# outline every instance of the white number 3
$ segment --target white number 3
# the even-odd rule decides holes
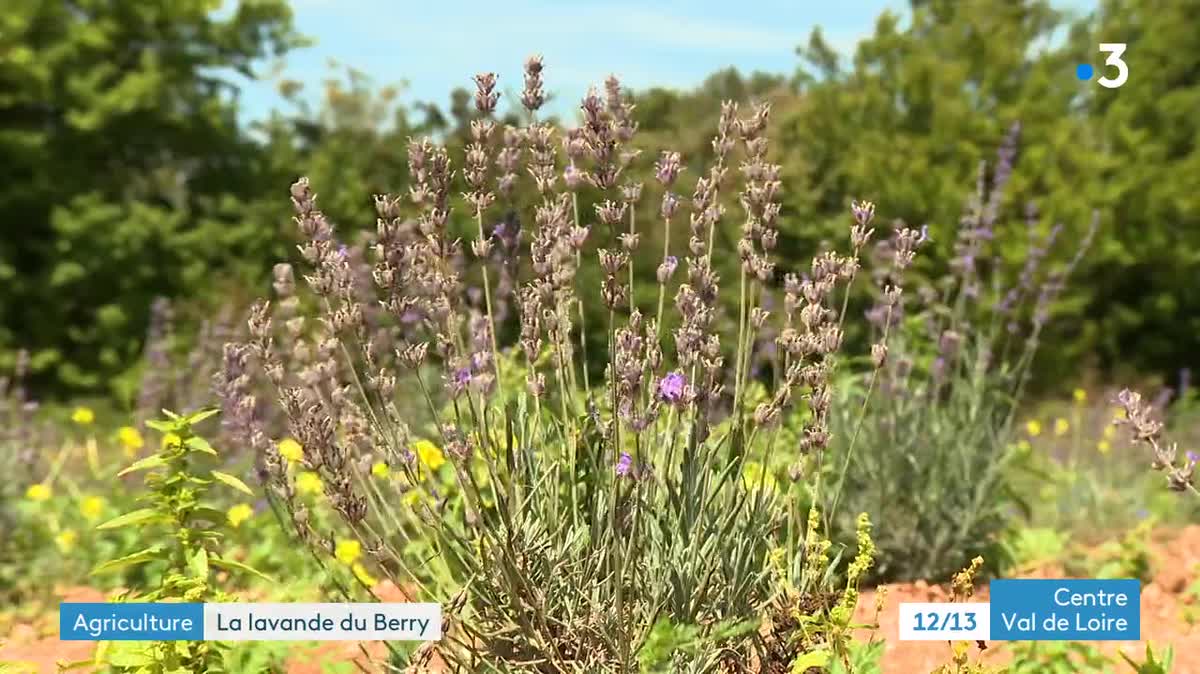
[[[1099,84],[1107,88],[1117,88],[1123,85],[1127,79],[1129,74],[1128,65],[1120,58],[1128,46],[1124,43],[1101,43],[1098,50],[1109,54],[1105,61],[1105,65],[1117,67],[1118,72],[1115,78],[1102,77],[1098,81]]]

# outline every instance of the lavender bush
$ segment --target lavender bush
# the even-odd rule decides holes
[[[983,555],[993,571],[1005,562],[1000,540],[1023,505],[1012,483],[1023,457],[1016,444],[1015,422],[1049,313],[1069,274],[1089,246],[1096,225],[1065,262],[1052,267],[1048,258],[1059,228],[1043,233],[1034,208],[1025,213],[1029,238],[1027,261],[1017,278],[1006,281],[991,261],[991,246],[1001,224],[1000,203],[1015,160],[1019,126],[1014,126],[1001,148],[996,166],[990,173],[981,165],[978,183],[957,230],[949,274],[920,289],[918,305],[911,310],[881,293],[882,300],[866,313],[877,334],[888,335],[890,348],[883,366],[865,379],[853,374],[833,389],[843,395],[832,423],[836,447],[827,470],[836,476],[829,512],[841,518],[833,527],[846,531],[850,518],[838,508],[867,512],[882,525],[876,541],[882,553],[875,572],[882,579],[942,579],[950,577],[965,556]],[[904,241],[881,241],[875,268],[877,283],[886,287],[895,268],[894,259]]]
[[[343,531],[356,538],[387,579],[446,608],[446,637],[435,650],[463,671],[634,671],[672,625],[704,639],[669,657],[676,671],[788,671],[798,654],[815,663],[845,659],[858,582],[874,561],[868,519],[858,520],[858,551],[845,585],[836,587],[819,508],[827,489],[821,469],[839,394],[833,388],[849,289],[873,233],[874,205],[855,203],[848,224],[848,253],[823,252],[804,275],[783,279],[784,311],[768,311],[762,298],[779,283],[771,257],[779,214],[779,166],[767,161],[769,106],[756,104],[746,116],[732,103],[723,106],[712,143],[716,158],[686,199],[677,192],[683,164],[678,152],[663,151],[652,169],[656,189],[637,181],[643,170],[630,143],[637,130],[632,104],[615,77],[581,102],[583,125],[563,133],[536,118],[544,99],[540,57],[526,62],[521,102],[529,122],[521,128],[497,128],[495,74],[477,75],[472,141],[457,172],[446,150],[426,138],[409,145],[410,184],[402,195],[378,195],[376,228],[364,259],[340,239],[305,178],[291,186],[309,293],[298,293],[290,266],[276,267],[276,291],[288,308],[283,315],[261,302],[251,314],[248,342],[228,344],[218,388],[246,443],[265,456],[270,490],[301,539],[321,555],[332,556]],[[255,418],[258,375],[269,381],[303,451],[302,468],[317,475],[337,524],[327,524],[304,498],[274,435]],[[713,270],[714,232],[729,220],[734,200],[739,208],[737,316],[720,315],[721,281]],[[631,258],[643,239],[656,235],[663,241],[655,302],[637,305]],[[752,345],[772,334],[780,355],[777,381],[767,390],[750,378]],[[603,308],[608,349],[589,353],[581,336],[591,303]],[[791,463],[804,489],[782,493],[758,466]],[[660,194],[659,221],[652,229],[637,221],[635,205],[653,189]],[[898,268],[911,263],[920,233],[906,228],[896,232]],[[575,287],[584,259],[599,259],[601,287]],[[538,196],[526,212],[514,197],[520,181],[529,181]],[[435,655],[430,645],[410,657],[414,672]],[[590,382],[587,364],[603,357],[603,382]],[[886,362],[885,337],[873,349],[877,366]],[[888,285],[886,301],[899,304],[899,282]],[[796,419],[798,430],[784,431],[784,418]],[[490,213],[508,214],[493,227]],[[424,458],[435,450],[447,463]]]

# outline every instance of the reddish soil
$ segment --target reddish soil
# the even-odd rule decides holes
[[[1184,592],[1196,575],[1196,565],[1200,563],[1200,526],[1193,525],[1180,530],[1159,532],[1151,543],[1156,578],[1141,590],[1142,642],[1097,642],[1101,649],[1113,655],[1119,650],[1140,658],[1149,642],[1159,649],[1172,644],[1176,661],[1171,674],[1200,674],[1200,623],[1191,626],[1183,615],[1190,609],[1200,614],[1200,606],[1193,605],[1195,599]],[[919,582],[889,585],[877,637],[887,641],[883,671],[904,674],[924,674],[950,659],[950,645],[940,642],[898,642],[898,605],[903,602],[946,601],[948,594],[945,588]],[[0,622],[0,633],[9,632],[0,639],[0,662],[16,664],[11,674],[54,674],[56,661],[70,662],[90,658],[92,645],[86,642],[62,642],[57,639],[57,616],[51,612],[35,621]],[[287,665],[288,672],[296,674],[320,674],[322,663],[355,662],[365,671],[373,671],[363,650],[373,657],[385,657],[386,649],[379,642],[330,642],[300,649]],[[59,601],[104,601],[102,593],[88,588],[66,588],[55,593]],[[976,649],[974,656],[992,664],[1001,664],[1011,657],[1002,643],[993,643],[981,655]],[[860,599],[859,622],[868,622],[873,619],[876,590],[866,590]],[[404,601],[404,591],[386,582],[376,589],[382,601]],[[1049,567],[1017,577],[1062,577],[1062,571]],[[987,602],[987,587],[978,588],[973,601]],[[443,671],[437,665],[429,671]]]

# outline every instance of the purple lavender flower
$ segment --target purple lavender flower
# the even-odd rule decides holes
[[[661,379],[658,385],[658,392],[661,399],[667,402],[674,403],[678,402],[683,399],[686,380],[683,374],[676,372],[670,372]]]
[[[674,273],[678,264],[678,258],[675,256],[666,256],[657,271],[657,280],[661,283],[665,283]]]
[[[627,476],[630,474],[632,467],[632,458],[630,454],[625,452],[622,452],[615,467],[615,471],[618,476],[623,477]]]
[[[1193,451],[1186,451],[1186,457],[1190,463],[1200,463],[1200,455]]]
[[[454,371],[451,380],[451,391],[456,396],[464,392],[468,387],[472,380],[472,373],[470,367],[462,367]]]

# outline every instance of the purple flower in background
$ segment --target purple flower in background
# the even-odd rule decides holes
[[[341,260],[346,260],[349,256],[349,248],[344,244],[340,245],[337,251],[338,258]]]
[[[1185,453],[1190,463],[1200,463],[1200,455],[1193,451],[1189,451]]]
[[[464,392],[468,387],[472,380],[472,373],[470,367],[462,367],[454,371],[451,377],[450,386],[452,393],[456,396]]]
[[[628,476],[632,468],[632,458],[630,454],[625,452],[622,452],[615,467],[615,471],[618,476],[623,477]]]
[[[684,376],[678,372],[671,372],[664,376],[660,381],[658,385],[658,392],[661,399],[667,402],[676,403],[683,399],[686,380]]]

